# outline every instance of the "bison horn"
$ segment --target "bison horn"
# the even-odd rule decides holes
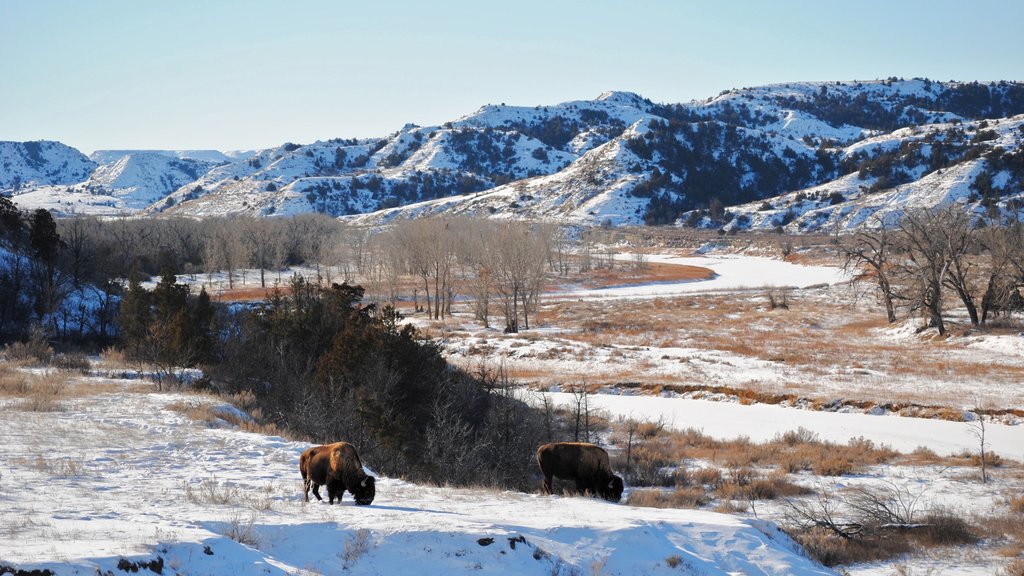
[[[365,488],[367,483],[368,477],[365,477],[363,481],[360,483],[361,487]]]
[[[610,481],[608,485],[608,488],[613,488],[614,486],[614,481]]]

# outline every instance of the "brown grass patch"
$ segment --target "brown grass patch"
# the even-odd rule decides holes
[[[265,288],[259,287],[248,287],[225,290],[216,294],[216,300],[224,302],[249,302],[266,300],[274,291],[275,287],[269,286]],[[282,294],[286,295],[290,294],[291,289],[289,284],[285,283],[278,287]]]
[[[69,376],[67,372],[53,370],[42,373],[26,373],[9,369],[0,370],[0,395],[23,399],[14,406],[21,410],[35,412],[53,412],[63,410],[60,401],[69,397]]]
[[[707,268],[697,266],[652,262],[647,262],[642,268],[636,268],[628,263],[620,262],[618,267],[593,269],[587,272],[575,275],[570,279],[573,284],[581,285],[587,288],[605,288],[657,282],[671,282],[692,281],[709,279],[714,277],[714,272]]]
[[[703,489],[695,487],[684,487],[670,490],[640,489],[631,491],[626,503],[633,506],[660,508],[672,508],[689,509],[698,508],[708,503],[708,499]]]
[[[1008,503],[1010,511],[1016,514],[1024,515],[1024,494],[1009,498]],[[1022,523],[1024,523],[1024,518],[1021,518]]]
[[[808,555],[829,567],[887,560],[912,551],[911,544],[907,540],[880,536],[865,538],[845,539],[828,530],[821,528],[813,528],[806,531],[793,532],[789,535],[803,546]]]
[[[194,421],[204,423],[208,426],[218,426],[224,424],[240,428],[248,421],[231,410],[225,410],[221,405],[196,398],[168,404],[164,408],[182,414]]]

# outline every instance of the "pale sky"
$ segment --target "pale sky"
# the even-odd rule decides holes
[[[176,0],[169,2],[129,0],[0,0],[0,140],[58,140],[88,153],[97,149],[248,149],[342,137],[385,136],[408,122],[431,126],[465,115],[490,102],[530,106],[597,97],[604,90],[630,90],[658,102],[681,102],[712,96],[726,89],[790,81],[928,77],[937,80],[1024,80],[1024,3],[1016,0],[930,1],[747,0],[703,2],[646,0],[398,1],[353,2],[342,0]]]

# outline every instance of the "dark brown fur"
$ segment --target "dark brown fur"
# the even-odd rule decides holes
[[[612,473],[608,454],[604,449],[592,444],[563,442],[545,444],[538,449],[537,458],[540,469],[544,477],[542,488],[545,494],[550,494],[552,478],[575,481],[576,489],[581,493],[590,493],[615,502],[620,501],[623,488],[622,479]]]
[[[365,505],[371,503],[375,495],[375,478],[364,473],[362,464],[354,447],[346,441],[312,447],[301,453],[299,465],[304,487],[304,499],[308,501],[310,487],[318,500],[323,500],[319,493],[319,486],[327,486],[329,503],[333,504],[336,498],[340,503],[345,489],[352,493],[357,504]]]

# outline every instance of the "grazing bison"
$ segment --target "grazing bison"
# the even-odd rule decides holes
[[[311,447],[301,454],[299,465],[304,487],[304,499],[308,501],[310,487],[318,500],[323,500],[319,492],[319,487],[326,484],[330,505],[337,499],[340,503],[345,489],[352,493],[358,505],[367,505],[373,502],[375,494],[375,478],[364,473],[362,464],[354,447],[345,441],[332,444]]]
[[[545,444],[538,449],[537,458],[539,466],[544,477],[543,490],[545,494],[551,494],[552,477],[575,481],[577,491],[584,493],[588,491],[593,495],[597,495],[609,501],[618,502],[621,498],[624,487],[622,479],[618,476],[612,474],[608,455],[605,450],[593,444],[563,442]]]

